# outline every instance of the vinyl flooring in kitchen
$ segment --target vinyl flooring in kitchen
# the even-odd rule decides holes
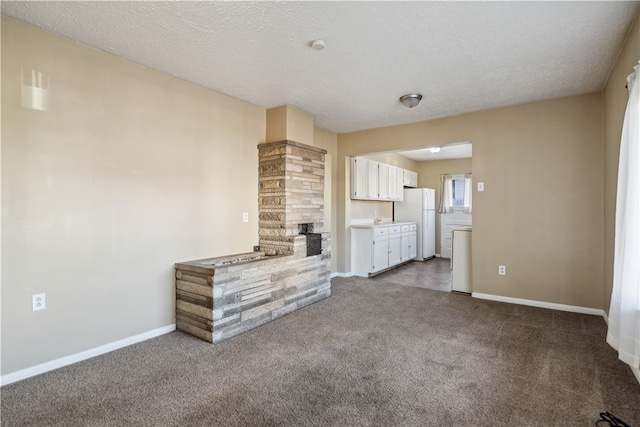
[[[375,276],[371,279],[378,281],[403,285],[450,292],[451,288],[450,280],[451,276],[450,267],[450,260],[445,258],[433,258],[429,260],[420,262],[414,261]]]

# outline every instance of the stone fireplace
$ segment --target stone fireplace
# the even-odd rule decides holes
[[[314,228],[323,227],[324,187],[324,164],[325,150],[288,140],[259,144],[259,226],[260,248],[268,254],[286,254],[292,252],[292,240],[295,235],[313,233]]]
[[[288,140],[259,144],[259,239],[260,251],[179,263],[176,264],[176,328],[213,343],[227,339],[330,296],[331,290],[329,262],[330,258],[330,238],[328,233],[313,232],[323,227],[324,183],[324,164],[325,150]]]
[[[317,255],[321,254],[322,250],[322,244],[321,246],[322,237],[320,233],[314,233],[313,231],[314,229],[313,224],[307,223],[305,224],[298,224],[299,234],[307,236],[306,237],[307,256]]]

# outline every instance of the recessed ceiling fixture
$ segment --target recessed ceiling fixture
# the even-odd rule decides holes
[[[326,44],[324,41],[320,39],[316,39],[311,42],[311,47],[315,50],[324,50],[326,46]]]
[[[441,151],[441,148],[439,147],[432,147],[429,149],[431,153],[437,153]]]
[[[406,94],[408,95],[404,95],[399,98],[400,102],[406,107],[409,108],[413,108],[417,106],[420,102],[422,98],[422,95],[418,94]]]

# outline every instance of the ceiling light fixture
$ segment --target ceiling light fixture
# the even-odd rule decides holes
[[[429,147],[430,152],[435,154],[436,153],[440,152],[441,150],[441,148],[439,147],[431,147],[430,149]]]
[[[406,107],[409,108],[413,108],[417,106],[420,102],[422,98],[422,95],[418,94],[406,94],[408,95],[404,95],[399,98],[400,102]]]

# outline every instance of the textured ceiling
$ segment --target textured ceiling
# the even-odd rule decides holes
[[[2,2],[2,13],[81,43],[268,109],[288,103],[314,114],[316,125],[337,133],[412,122],[507,105],[601,90],[638,7],[638,2],[158,2]],[[424,96],[421,105],[409,110],[397,101],[401,95],[417,91]],[[326,40],[326,50],[312,50],[308,43],[317,38]]]

